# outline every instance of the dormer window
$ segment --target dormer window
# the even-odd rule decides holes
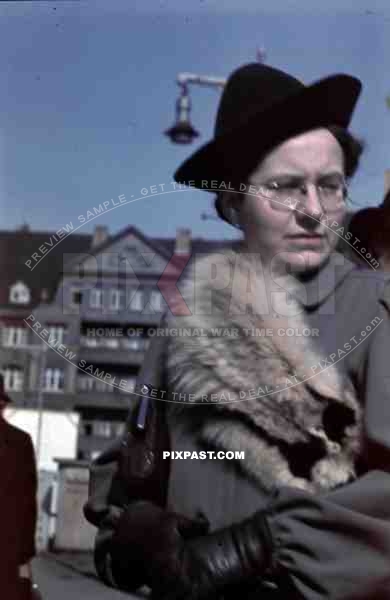
[[[30,302],[31,296],[29,288],[22,282],[18,281],[10,287],[9,302],[16,304],[27,304]]]

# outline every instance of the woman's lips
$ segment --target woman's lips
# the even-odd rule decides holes
[[[309,245],[320,246],[324,240],[324,236],[314,235],[313,236],[307,235],[298,235],[294,236],[288,236],[289,239],[298,243],[301,245]]]

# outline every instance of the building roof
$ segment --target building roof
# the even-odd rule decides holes
[[[169,259],[173,256],[176,242],[176,238],[160,238],[148,237],[134,226],[128,226],[117,233],[108,237],[105,242],[91,249],[93,234],[71,234],[64,236],[58,244],[59,238],[55,231],[34,231],[25,226],[16,230],[0,230],[0,304],[1,308],[28,309],[40,303],[42,298],[42,291],[47,290],[47,303],[52,300],[63,274],[65,265],[71,263],[73,258],[65,255],[89,253],[95,254],[131,232],[150,246],[164,257]],[[194,237],[191,241],[191,254],[211,252],[230,244],[231,240],[212,240]],[[31,295],[31,302],[27,305],[17,305],[9,302],[9,288],[18,281],[22,282],[29,288]],[[183,255],[177,255],[174,262],[179,267],[183,259]]]
[[[9,303],[9,287],[20,280],[27,285],[31,293],[31,301],[28,306],[33,306],[40,302],[42,290],[47,289],[49,302],[53,296],[62,273],[64,255],[68,253],[80,253],[88,251],[92,236],[87,234],[72,234],[62,238],[61,243],[56,244],[57,237],[55,232],[32,231],[25,228],[12,231],[0,231],[0,305],[4,307],[8,305],[15,309],[17,305]],[[43,246],[47,252],[43,260],[32,259],[34,253],[43,256],[43,252],[38,249]],[[26,261],[31,261],[30,266],[26,265]],[[27,304],[22,307],[27,308]]]

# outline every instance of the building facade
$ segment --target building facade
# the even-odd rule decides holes
[[[211,252],[231,242],[193,239],[189,229],[178,229],[176,239],[148,238],[132,225],[111,237],[105,226],[97,226],[93,235],[81,235],[31,231],[25,226],[18,230],[0,232],[0,370],[4,374],[6,388],[13,401],[13,406],[59,411],[76,411],[80,416],[77,459],[90,460],[122,432],[126,416],[137,397],[132,391],[147,348],[156,331],[162,312],[168,308],[170,295],[175,294],[176,286],[193,256],[198,253]]]

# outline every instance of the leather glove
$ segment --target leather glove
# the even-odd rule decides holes
[[[170,581],[170,577],[176,578],[177,574],[176,568],[171,561],[181,543],[196,536],[207,534],[209,525],[207,519],[201,517],[196,520],[190,519],[182,515],[162,509],[148,501],[138,501],[129,505],[121,514],[115,525],[115,532],[110,541],[110,551],[113,574],[119,574],[118,581],[121,587],[127,587],[133,590],[144,585],[155,586],[162,572],[165,579]]]
[[[202,600],[213,599],[220,594],[234,586],[238,589],[244,585],[259,580],[266,575],[266,571],[271,565],[272,549],[273,545],[263,512],[258,512],[254,516],[239,523],[193,540],[182,542],[176,553],[175,559],[178,577],[171,583],[164,580],[153,589],[155,599],[163,600]]]
[[[118,525],[115,543],[131,551],[145,570],[147,583],[152,589],[154,598],[161,600],[202,600],[213,597],[225,588],[261,576],[270,564],[272,542],[263,512],[256,513],[252,518],[205,536],[207,527],[204,521],[192,521],[146,502],[139,502],[130,507],[123,515]]]

